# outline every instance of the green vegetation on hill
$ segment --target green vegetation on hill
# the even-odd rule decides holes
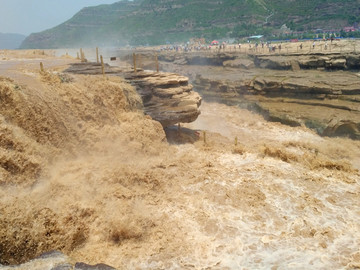
[[[292,0],[135,0],[133,1],[122,1],[109,5],[103,5],[95,7],[84,8],[71,19],[56,27],[43,32],[30,35],[23,43],[21,48],[47,48],[91,46],[153,45],[187,41],[191,38],[204,38],[208,40],[224,38],[239,38],[256,34],[272,35],[281,25],[285,24],[293,30],[300,31],[320,28],[327,29],[337,29],[360,21],[360,0],[310,0],[306,1]]]
[[[360,0],[321,0],[299,1],[294,1],[272,0],[271,3],[271,9],[275,12],[274,19],[275,22],[281,22],[285,23],[294,30],[309,30],[318,28],[331,29],[337,29],[360,21]]]

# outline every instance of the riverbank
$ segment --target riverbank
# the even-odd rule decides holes
[[[162,68],[188,76],[195,88],[205,99],[221,101],[228,104],[237,105],[260,113],[270,121],[275,121],[294,126],[305,126],[315,130],[318,134],[326,136],[345,136],[355,139],[360,139],[360,72],[359,62],[360,54],[347,53],[319,52],[288,54],[240,54],[232,52],[220,52],[216,54],[205,52],[201,52],[185,54],[173,54],[168,52],[160,56]],[[146,54],[141,57],[146,60]]]

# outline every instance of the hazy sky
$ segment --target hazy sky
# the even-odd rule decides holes
[[[82,8],[88,6],[94,6],[104,4],[109,4],[120,1],[118,0],[0,0],[0,33],[17,33],[25,35],[29,35],[31,33],[39,32],[56,26],[69,19],[74,15]]]

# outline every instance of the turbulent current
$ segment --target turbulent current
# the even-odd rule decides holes
[[[4,266],[26,262],[47,251],[59,250],[74,260],[91,264],[104,263],[120,269],[353,269],[360,267],[360,143],[349,139],[321,137],[304,127],[292,127],[267,122],[260,116],[240,108],[205,102],[201,107],[202,113],[196,121],[165,133],[161,125],[137,109],[141,101],[132,87],[120,78],[99,76],[63,75],[59,64],[39,74],[37,61],[14,60],[14,65],[10,67],[9,60],[0,62],[8,67],[1,70],[0,87],[0,263]],[[44,63],[50,65],[56,61],[49,57]]]

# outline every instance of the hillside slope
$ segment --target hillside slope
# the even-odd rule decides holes
[[[196,38],[203,37],[207,39],[216,39],[226,37],[237,37],[255,34],[269,34],[275,29],[279,29],[281,25],[285,24],[294,30],[303,30],[321,28],[327,29],[340,28],[360,21],[360,0],[329,0],[297,1],[289,0],[283,1],[277,0],[273,1],[267,0],[198,0],[194,1],[186,0],[137,0],[133,1],[123,1],[108,5],[84,8],[71,19],[56,27],[42,32],[30,35],[23,43],[21,48],[50,48],[88,46],[119,46],[123,45],[162,44],[169,42],[181,42],[186,41],[190,38]]]

